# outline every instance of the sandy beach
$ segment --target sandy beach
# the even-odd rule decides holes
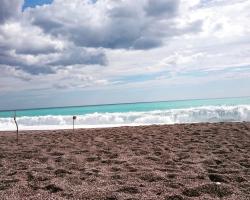
[[[0,199],[18,200],[23,199],[73,199],[134,200],[138,199],[181,200],[202,199],[210,200],[214,199],[241,200],[250,199],[250,123],[239,123],[196,124],[128,127],[93,129],[77,129],[74,133],[70,130],[42,131],[30,131],[20,132],[18,146],[16,142],[15,132],[0,132]]]

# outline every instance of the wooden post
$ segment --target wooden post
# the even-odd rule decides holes
[[[19,131],[18,126],[18,124],[16,120],[16,110],[14,114],[14,119],[17,131],[16,129],[16,135],[17,145],[18,143],[18,139],[19,141],[18,135]]]
[[[74,123],[76,119],[76,116],[73,116],[73,133],[74,131]]]

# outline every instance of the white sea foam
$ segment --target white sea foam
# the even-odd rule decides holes
[[[196,107],[185,109],[178,109],[162,110],[143,112],[136,112],[114,113],[96,113],[81,115],[77,116],[76,124],[76,128],[84,128],[107,127],[123,126],[127,125],[132,126],[140,125],[161,124],[191,123],[208,122],[222,122],[245,121],[250,121],[250,105],[238,105],[236,106],[210,106]],[[49,116],[41,116],[27,117],[25,116],[17,118],[18,123],[21,130],[34,130],[53,129],[72,128],[72,116],[65,116],[61,115],[57,116],[47,115]],[[0,130],[15,130],[15,125],[12,118],[0,118]]]

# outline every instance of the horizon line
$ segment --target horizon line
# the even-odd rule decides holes
[[[231,97],[223,97],[205,98],[197,98],[185,99],[169,100],[151,101],[144,101],[132,102],[116,103],[98,104],[94,104],[76,105],[61,106],[51,107],[42,107],[32,108],[16,109],[0,110],[0,112],[11,112],[20,111],[37,110],[53,109],[68,108],[86,107],[97,106],[104,106],[121,105],[134,104],[145,103],[168,102],[181,101],[198,100],[203,100],[220,99],[237,98],[246,98],[250,97],[250,96],[235,96]]]

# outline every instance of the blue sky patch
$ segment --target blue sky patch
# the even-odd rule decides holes
[[[53,0],[25,0],[25,2],[23,6],[23,9],[30,7],[34,7],[38,5],[51,4]]]

